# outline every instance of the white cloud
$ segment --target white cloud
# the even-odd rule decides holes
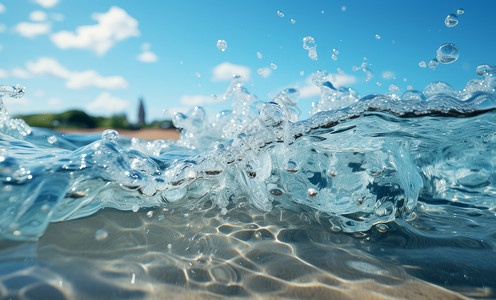
[[[141,46],[142,52],[137,56],[137,60],[143,62],[148,63],[152,63],[158,61],[158,57],[155,53],[150,50],[151,47],[149,43],[146,43]]]
[[[69,71],[57,61],[55,59],[47,57],[43,57],[38,59],[38,60],[34,62],[28,61],[26,65],[27,70],[32,73],[38,75],[46,75],[61,78],[67,79],[71,76],[71,72]]]
[[[333,85],[333,86],[337,88],[350,85],[356,82],[357,80],[355,76],[342,73],[336,74],[329,74],[328,79]],[[308,77],[305,82],[306,83],[303,87],[299,88],[300,96],[302,99],[314,97],[320,95],[320,88],[313,83],[311,77]]]
[[[128,84],[124,78],[120,76],[113,76],[105,77],[92,70],[88,70],[81,72],[72,72],[67,79],[66,86],[72,89],[79,89],[93,87],[101,88],[106,89],[116,89],[127,88]]]
[[[216,97],[211,96],[199,95],[182,95],[180,99],[180,103],[183,105],[191,107],[192,106],[200,106],[206,104],[217,102],[217,101]]]
[[[212,80],[215,81],[228,81],[232,80],[233,76],[238,75],[242,77],[245,81],[249,79],[251,71],[248,67],[240,65],[236,65],[228,62],[224,62],[216,66],[212,71],[213,75]]]
[[[21,35],[28,38],[33,38],[39,35],[45,34],[49,33],[51,29],[51,25],[47,23],[36,23],[26,22],[22,22],[17,24],[14,28],[15,31]]]
[[[61,99],[57,98],[50,98],[49,100],[48,98],[47,104],[51,106],[60,106],[62,103]]]
[[[21,68],[15,68],[11,70],[11,73],[13,77],[25,79],[25,78],[29,78],[30,76],[29,72]]]
[[[75,71],[70,71],[63,66],[55,59],[48,57],[43,57],[34,62],[30,61],[26,63],[26,67],[29,72],[36,75],[47,75],[67,80],[66,81],[66,87],[73,89],[78,89],[95,87],[105,89],[116,89],[127,88],[128,84],[124,78],[120,76],[110,76],[106,77],[99,74],[95,70]]]
[[[312,83],[304,86],[299,89],[300,94],[300,98],[304,99],[313,97],[321,95],[320,94],[320,88]]]
[[[47,17],[47,15],[45,12],[37,10],[38,11],[32,11],[29,16],[30,20],[36,22],[41,22],[46,21]]]
[[[7,78],[8,75],[6,70],[0,69],[0,78]]]
[[[0,4],[0,13],[4,13],[6,10],[5,6],[1,3]]]
[[[343,73],[340,73],[336,74],[330,74],[330,82],[337,88],[350,85],[355,83],[357,80],[357,78],[355,76]]]
[[[59,13],[52,13],[51,12],[50,17],[52,20],[60,22],[64,20],[65,16],[63,14]]]
[[[85,108],[90,112],[100,115],[104,114],[108,115],[116,113],[120,113],[130,108],[130,101],[122,98],[116,97],[107,92],[102,92],[91,102],[87,104]]]
[[[112,6],[107,13],[94,13],[92,18],[97,21],[97,25],[88,25],[77,27],[75,32],[61,31],[54,34],[51,37],[52,42],[58,47],[62,49],[68,49],[72,48],[81,49],[89,49],[99,55],[103,55],[105,53],[118,42],[134,36],[139,36],[140,32],[138,29],[138,21],[132,17],[124,10],[118,7]]]
[[[55,6],[57,3],[58,5],[59,0],[33,0],[33,1],[41,6],[46,7],[44,8],[49,8]]]

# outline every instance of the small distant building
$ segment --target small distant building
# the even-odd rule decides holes
[[[138,115],[138,120],[137,125],[138,127],[142,127],[142,126],[146,125],[144,102],[144,100],[141,96],[139,100]]]

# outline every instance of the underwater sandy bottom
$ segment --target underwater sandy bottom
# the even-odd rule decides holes
[[[222,216],[216,208],[184,214],[160,208],[128,212],[107,209],[87,218],[51,224],[43,237],[37,242],[0,242],[0,295],[2,299],[209,299],[236,298],[264,299],[279,298],[325,299],[405,299],[462,299],[466,295],[484,296],[485,290],[450,287],[452,291],[411,276],[408,271],[421,267],[402,263],[391,257],[383,257],[369,248],[386,234],[374,230],[365,234],[334,233],[309,220],[306,215],[275,209],[267,215],[237,207]]]

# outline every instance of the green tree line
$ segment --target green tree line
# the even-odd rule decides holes
[[[92,116],[81,110],[71,110],[61,113],[49,113],[41,114],[19,115],[15,117],[21,118],[29,125],[33,127],[38,127],[54,129],[83,129],[102,128],[125,129],[156,128],[174,128],[172,124],[169,120],[155,121],[144,125],[139,128],[134,124],[131,124],[128,120],[126,114],[116,114],[109,117],[96,116]]]

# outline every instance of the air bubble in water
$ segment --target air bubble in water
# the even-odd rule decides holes
[[[283,12],[279,10],[278,9],[277,14],[279,17],[284,17],[285,16]]]
[[[277,69],[277,65],[274,63],[270,63],[271,70],[272,69],[274,70]]]
[[[292,160],[288,160],[285,167],[286,171],[290,173],[296,173],[299,169],[299,165],[295,162]]]
[[[53,135],[47,138],[48,143],[53,144],[57,142],[57,137]]]
[[[379,232],[384,233],[388,231],[389,229],[389,228],[386,224],[382,224],[382,223],[380,224],[376,224],[375,227]]]
[[[459,56],[458,49],[453,43],[446,43],[442,45],[441,45],[437,51],[436,53],[436,57],[439,62],[439,63],[446,64],[450,64],[454,62],[458,59]]]
[[[217,44],[217,48],[221,51],[224,52],[227,48],[227,42],[224,40],[218,40],[216,46]]]
[[[458,23],[458,19],[457,15],[453,14],[449,14],[445,19],[444,22],[446,26],[451,28],[456,26]]]
[[[426,68],[427,66],[426,62],[424,61],[420,61],[418,65],[419,65],[420,68]]]
[[[263,56],[262,53],[258,52],[256,54],[258,59],[262,59]]]
[[[464,14],[464,9],[463,8],[459,8],[456,13],[458,14],[456,15],[460,15]]]
[[[295,19],[291,19],[290,22],[293,26],[296,22],[296,20]]]
[[[119,137],[119,133],[115,130],[111,129],[106,129],[102,134],[102,139],[107,140],[113,140]]]
[[[380,40],[381,38],[382,37],[378,34],[375,34],[375,38],[376,40]]]
[[[316,197],[318,195],[318,191],[312,188],[309,188],[307,191],[307,195],[310,197]]]
[[[437,65],[438,67],[439,61],[435,58],[433,59],[431,59],[428,64],[429,68],[433,70],[436,69]]]
[[[108,236],[108,232],[104,229],[100,229],[96,230],[95,234],[95,238],[97,241],[101,241],[106,239]]]

